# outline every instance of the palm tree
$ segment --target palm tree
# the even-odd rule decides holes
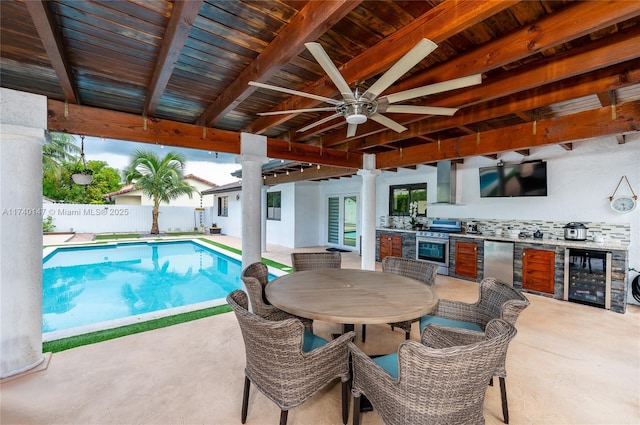
[[[60,178],[61,170],[62,163],[74,162],[80,152],[80,148],[75,143],[75,138],[71,135],[64,133],[52,132],[46,134],[46,140],[42,149],[43,154],[42,159],[43,172],[44,176],[54,180]]]
[[[158,219],[160,202],[170,203],[170,201],[186,194],[190,199],[195,188],[183,181],[186,162],[184,155],[170,150],[162,159],[151,151],[135,151],[132,157],[132,162],[124,171],[127,183],[134,183],[134,188],[139,189],[153,200],[151,234],[159,234]]]

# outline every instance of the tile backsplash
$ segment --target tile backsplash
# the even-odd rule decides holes
[[[505,234],[509,228],[516,229],[526,233],[530,236],[539,229],[543,234],[545,239],[564,239],[564,227],[568,222],[562,222],[539,220],[496,220],[465,218],[460,218],[463,228],[465,228],[467,224],[472,222],[477,224],[481,233],[490,235],[494,233],[496,229],[502,229]],[[631,228],[630,223],[581,222],[588,228],[587,233],[587,240],[593,240],[593,236],[600,235],[608,242],[614,242],[622,244],[630,244]]]

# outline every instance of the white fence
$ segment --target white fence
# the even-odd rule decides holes
[[[70,204],[43,203],[42,215],[44,220],[48,216],[52,217],[56,232],[96,233],[147,233],[151,230],[152,216],[152,206],[104,205]],[[160,232],[179,231],[207,230],[213,221],[213,208],[207,208],[200,211],[193,207],[161,206],[159,210],[159,216],[158,221]]]

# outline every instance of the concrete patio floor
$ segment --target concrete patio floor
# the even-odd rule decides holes
[[[46,369],[2,381],[0,424],[239,424],[243,386],[244,346],[234,314],[228,313],[53,354]],[[511,424],[640,424],[640,306],[629,305],[626,315],[534,295],[526,294],[532,304],[521,315],[517,324],[518,334],[509,346],[507,387]],[[289,411],[289,425],[341,424],[340,387],[336,381],[306,403]],[[380,325],[369,325],[367,329],[367,344],[359,344],[369,355],[393,352],[404,339],[404,332]],[[477,284],[438,275],[435,288],[441,298],[473,302],[477,296]],[[252,386],[247,424],[274,424],[278,422],[279,409]],[[499,387],[488,387],[484,411],[487,424],[502,424]],[[290,249],[269,245],[263,256],[290,265]],[[326,337],[340,327],[335,324],[316,321],[315,331]],[[344,253],[343,268],[360,268],[360,259],[357,253]],[[362,415],[362,425],[379,425],[383,422],[375,411]],[[240,239],[217,235],[207,237],[230,246],[240,247]],[[325,248],[316,247],[295,251],[317,251]],[[418,339],[418,330],[415,324],[412,337]]]

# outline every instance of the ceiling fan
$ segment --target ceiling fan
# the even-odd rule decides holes
[[[348,125],[347,137],[355,137],[357,126],[370,119],[399,133],[408,128],[381,114],[385,112],[452,116],[459,108],[452,108],[409,105],[393,105],[398,102],[465,87],[480,84],[482,79],[481,74],[476,74],[378,97],[385,90],[404,74],[439,46],[430,40],[423,38],[365,91],[360,93],[357,84],[353,91],[320,44],[315,42],[305,43],[306,47],[340,91],[342,99],[338,100],[282,87],[251,81],[249,85],[314,99],[334,106],[257,113],[261,116],[313,112],[334,111],[335,113],[302,128],[297,131],[302,132],[341,116],[344,116]]]

